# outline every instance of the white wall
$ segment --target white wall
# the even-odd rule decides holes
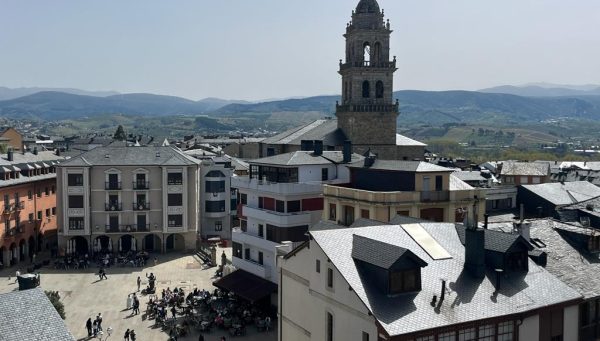
[[[579,305],[574,305],[565,308],[564,311],[563,337],[563,340],[579,340],[578,334],[579,330]]]
[[[519,334],[519,340],[539,340],[539,332],[540,328],[539,323],[539,315],[534,315],[524,319],[518,330]],[[569,339],[564,339],[567,340]]]

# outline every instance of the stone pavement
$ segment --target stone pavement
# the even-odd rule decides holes
[[[78,340],[87,340],[86,321],[90,316],[93,320],[98,313],[102,313],[104,330],[111,326],[115,332],[109,339],[122,340],[127,327],[136,331],[138,341],[169,340],[168,335],[159,329],[154,329],[154,320],[143,320],[147,297],[141,296],[140,302],[141,315],[131,316],[131,310],[125,310],[127,295],[137,290],[136,280],[139,275],[142,279],[142,289],[147,285],[145,274],[153,272],[157,278],[157,293],[167,287],[179,287],[188,292],[196,287],[200,289],[214,290],[212,283],[216,268],[204,269],[193,255],[171,254],[169,255],[158,255],[159,263],[154,267],[151,260],[146,268],[112,267],[106,270],[108,279],[99,282],[95,267],[84,270],[57,270],[46,267],[40,269],[41,277],[41,289],[46,290],[59,291],[65,307],[67,326]],[[249,326],[245,337],[230,337],[227,331],[215,330],[205,336],[206,341],[217,341],[224,335],[227,340],[272,341],[277,340],[277,332],[258,333],[254,327]],[[16,268],[0,270],[0,293],[18,290],[14,280]],[[198,331],[192,331],[192,335],[178,339],[182,341],[198,340]],[[6,279],[10,276],[11,280]]]

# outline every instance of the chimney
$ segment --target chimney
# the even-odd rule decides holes
[[[14,151],[12,149],[8,149],[7,154],[7,160],[11,162],[14,161]]]
[[[445,298],[446,288],[446,281],[444,280],[442,280],[442,285],[440,299],[440,303],[442,303],[443,302]]]
[[[343,161],[344,163],[348,163],[351,162],[352,158],[352,144],[350,140],[346,140],[345,142],[344,140],[343,151]]]
[[[55,154],[57,155],[55,156],[60,156],[61,154],[60,148],[57,148]]]
[[[520,205],[520,214],[519,219],[520,223],[523,223],[524,219],[524,205],[522,202]]]
[[[312,151],[313,149],[313,141],[309,140],[301,140],[301,151]]]
[[[477,201],[473,206],[472,210],[469,210],[469,214],[468,223],[465,229],[465,268],[474,278],[483,278],[485,275],[485,229],[478,229],[476,217]]]
[[[33,152],[34,155],[38,155],[38,151],[37,147],[34,147]]]
[[[495,290],[494,295],[497,295],[501,289],[501,278],[503,271],[502,269],[495,269],[496,277]]]
[[[320,156],[323,155],[323,141],[321,140],[315,140],[314,143],[314,153],[316,156]]]

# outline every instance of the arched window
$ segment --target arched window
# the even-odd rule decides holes
[[[365,42],[363,46],[363,59],[365,67],[370,65],[371,57],[371,50],[369,42]]]
[[[364,81],[362,85],[362,97],[365,98],[369,98],[370,96],[370,85],[368,81]]]
[[[381,50],[381,46],[380,42],[376,42],[374,45],[373,49],[373,53],[372,56],[373,56],[372,60],[372,64],[378,64],[382,62]]]
[[[376,98],[383,98],[384,94],[384,86],[382,81],[377,81],[376,84]]]

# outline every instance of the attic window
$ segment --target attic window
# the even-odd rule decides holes
[[[394,271],[390,272],[389,277],[389,292],[393,295],[407,292],[420,291],[421,289],[421,279],[420,268],[401,271]]]
[[[160,152],[157,152],[156,155],[157,158],[160,158]]]

